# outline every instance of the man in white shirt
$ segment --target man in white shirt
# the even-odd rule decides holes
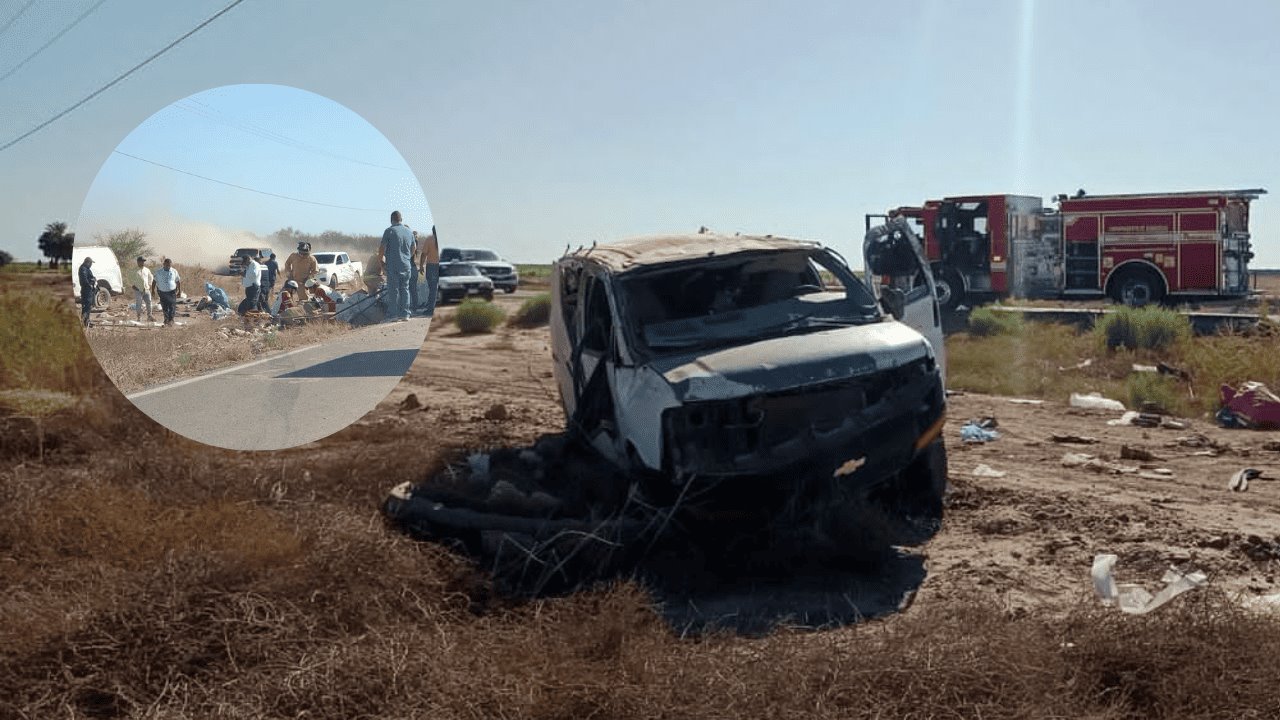
[[[243,317],[247,312],[259,310],[258,296],[260,289],[262,266],[253,257],[246,257],[243,265],[244,269],[242,284],[245,294],[245,298],[239,306],[237,313]]]
[[[181,278],[176,268],[172,267],[171,260],[166,257],[163,261],[163,267],[154,273],[153,287],[158,294],[164,318],[164,325],[169,326],[173,324],[176,310],[176,303],[178,295],[181,291]]]
[[[145,265],[145,259],[142,255],[136,258],[137,266],[131,273],[130,277],[135,297],[135,306],[137,319],[140,323],[144,304],[149,322],[154,322],[151,293],[151,289],[154,279],[152,272]]]

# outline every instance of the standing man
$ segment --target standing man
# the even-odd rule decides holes
[[[390,219],[392,224],[384,232],[379,248],[379,253],[387,278],[386,308],[388,321],[407,322],[410,316],[409,297],[410,275],[413,258],[414,238],[409,228],[402,224],[402,214],[397,210],[392,213]]]
[[[90,315],[97,289],[97,282],[91,267],[94,261],[91,257],[86,256],[78,270],[78,277],[80,288],[80,301],[82,312],[82,319],[84,327],[91,327]]]
[[[311,246],[309,242],[302,241],[297,244],[297,251],[290,255],[286,261],[284,269],[287,279],[295,282],[299,288],[303,287],[308,279],[312,279],[318,272],[318,263],[311,253]],[[294,296],[295,303],[300,302],[301,298]]]
[[[172,267],[171,260],[166,257],[163,261],[162,268],[154,273],[153,287],[158,293],[164,319],[164,325],[169,326],[173,325],[178,295],[181,291],[181,278],[176,268]]]
[[[248,312],[259,310],[259,297],[262,267],[253,257],[246,257],[243,266],[243,274],[242,285],[244,289],[245,297],[237,311],[242,317]]]
[[[154,280],[152,272],[145,265],[145,260],[144,256],[137,256],[136,261],[136,268],[131,272],[130,277],[135,297],[136,320],[141,321],[142,311],[145,304],[148,322],[154,322],[151,293],[151,289]]]
[[[412,230],[414,245],[411,251],[410,267],[409,304],[411,313],[417,310],[419,306],[419,289],[418,284],[419,266],[417,261],[418,251],[418,231]]]
[[[259,309],[266,312],[271,305],[274,286],[279,271],[279,267],[275,253],[271,253],[263,268],[262,281],[260,285],[259,304]]]
[[[423,241],[419,243],[420,257],[419,265],[423,268],[424,280],[424,292],[426,296],[423,300],[422,314],[429,317],[433,315],[436,300],[440,269],[439,260],[439,252],[435,226],[433,225],[431,232]]]

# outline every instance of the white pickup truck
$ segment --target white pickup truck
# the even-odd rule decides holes
[[[335,288],[344,283],[358,283],[362,277],[363,271],[362,263],[358,261],[351,261],[347,252],[323,251],[312,253],[318,264],[317,281]]]

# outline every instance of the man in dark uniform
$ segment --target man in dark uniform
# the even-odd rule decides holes
[[[90,315],[97,289],[97,282],[91,267],[94,260],[90,257],[85,257],[78,271],[78,277],[80,288],[80,300],[82,312],[82,319],[84,327],[91,327]]]

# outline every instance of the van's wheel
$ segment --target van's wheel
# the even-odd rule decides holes
[[[1162,284],[1154,272],[1146,269],[1134,268],[1121,271],[1118,275],[1109,282],[1109,294],[1116,302],[1132,307],[1138,307],[1160,302],[1164,296]]]
[[[94,308],[105,308],[108,306],[111,299],[111,294],[108,287],[99,285],[94,297]]]
[[[932,269],[937,299],[940,309],[944,312],[952,312],[963,302],[965,294],[962,278],[954,269],[942,266],[934,266]]]

